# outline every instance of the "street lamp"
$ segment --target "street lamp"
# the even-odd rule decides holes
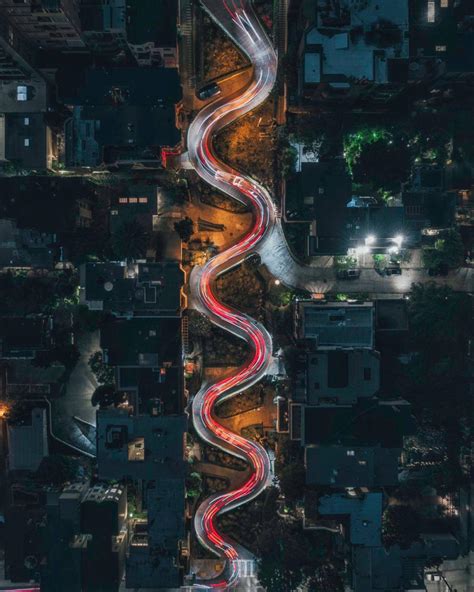
[[[367,236],[365,240],[365,244],[370,246],[374,244],[376,240],[376,237],[373,235],[371,234]]]
[[[275,279],[274,284],[277,286],[279,286],[281,282],[280,281],[279,279]]]
[[[403,235],[399,234],[400,235],[395,236],[393,240],[397,244],[398,248],[400,248],[402,244],[404,239]]]

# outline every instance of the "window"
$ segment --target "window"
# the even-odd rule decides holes
[[[148,203],[148,198],[146,197],[140,197],[139,199],[139,203]]]
[[[435,2],[431,0],[429,2],[428,0],[427,11],[427,19],[429,23],[434,23],[435,21]]]
[[[363,376],[365,381],[367,381],[371,380],[371,368],[369,368],[365,367],[363,371]]]
[[[30,145],[30,140],[29,138],[25,138],[24,141],[24,145],[25,147],[29,147]]]
[[[130,197],[129,199],[129,203],[138,203],[138,199],[134,197]]]
[[[440,6],[442,7],[440,8],[447,8],[449,5],[449,0],[441,0]]]
[[[17,87],[17,101],[26,101],[28,100],[27,93],[27,87],[25,86],[20,85],[18,86]]]
[[[355,456],[355,451],[353,450],[347,450],[346,453],[347,456]]]
[[[446,52],[447,48],[447,46],[445,45],[436,45],[435,48],[436,52]]]
[[[29,117],[24,117],[24,125],[27,126],[30,124],[30,121]]]

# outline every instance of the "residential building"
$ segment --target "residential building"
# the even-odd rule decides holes
[[[317,349],[313,351],[309,350],[304,351],[297,372],[295,387],[292,396],[292,401],[299,404],[310,405],[315,405],[331,403],[336,404],[355,404],[360,397],[372,397],[378,392],[380,380],[380,357],[377,351],[366,349]]]
[[[324,525],[326,520],[334,520],[340,524],[341,532],[348,544],[366,547],[380,547],[382,543],[382,513],[383,495],[381,492],[363,493],[359,495],[344,493],[336,493],[319,497],[317,508],[319,519],[316,524],[316,529],[319,524]]]
[[[146,0],[144,5],[143,0],[127,0],[127,37],[129,46],[139,66],[163,66],[167,68],[177,68],[177,22],[178,4],[176,0],[166,3],[162,3]]]
[[[162,147],[175,147],[180,141],[180,133],[176,126],[175,107],[181,99],[181,89],[177,68],[161,68],[147,69],[125,68],[91,68],[81,72],[62,72],[58,79],[60,100],[72,107],[72,115],[65,125],[66,149],[66,166],[71,167],[94,167],[102,163],[160,162]]]
[[[41,50],[80,50],[85,48],[85,44],[81,37],[79,10],[79,0],[27,0],[20,2],[13,0],[0,0],[0,13],[11,29],[10,34],[14,43],[14,36],[20,37],[33,48]]]
[[[301,420],[301,442],[305,449],[306,480],[308,484],[328,485],[335,488],[358,487],[380,487],[398,484],[398,467],[403,445],[403,438],[414,432],[414,424],[409,403],[403,400],[389,401],[369,400],[360,399],[356,405],[348,406],[323,405],[303,408]]]
[[[181,328],[181,318],[134,318],[129,320],[117,319],[106,324],[101,330],[101,346],[105,362],[115,368],[117,390],[125,393],[130,405],[139,413],[147,413],[151,406],[159,405],[161,412],[167,414],[181,413],[183,409],[183,390]]]
[[[90,263],[82,265],[80,269],[81,279],[81,301],[92,310],[106,310],[119,317],[127,318],[136,317],[180,317],[183,302],[182,287],[184,280],[184,273],[178,261],[162,261],[164,262],[147,263],[141,262],[128,265],[124,262]]]
[[[8,397],[20,399],[24,397],[28,398],[35,397],[42,399],[46,396],[55,396],[59,395],[64,385],[64,381],[65,367],[60,364],[53,364],[47,367],[42,367],[35,365],[31,359],[9,359],[0,366],[0,386],[5,397]]]
[[[127,587],[136,588],[160,587],[165,588],[177,588],[182,584],[183,572],[181,552],[186,536],[184,523],[185,485],[184,458],[184,436],[186,429],[185,415],[161,415],[157,405],[147,415],[131,416],[128,409],[100,410],[97,415],[97,452],[99,477],[103,479],[131,479],[138,483],[146,510],[147,519],[133,521],[126,573]]]
[[[39,352],[48,350],[51,346],[52,318],[45,316],[35,316],[33,317],[0,317],[0,358],[7,359],[33,359],[36,355]]]
[[[374,254],[384,254],[398,251],[402,244],[406,246],[407,240],[404,207],[399,199],[387,205],[381,204],[371,197],[365,197],[353,196],[350,202],[348,203],[346,231],[348,239],[349,248],[357,252],[360,248],[364,249],[365,246],[370,246],[370,251]]]
[[[46,506],[47,513],[43,528],[43,546],[44,558],[41,565],[41,589],[45,592],[62,592],[65,588],[73,592],[80,592],[84,590],[103,590],[109,592],[118,592],[122,582],[125,566],[125,558],[127,547],[127,490],[125,486],[99,484],[89,487],[88,483],[73,483],[61,491],[48,495]]]
[[[10,471],[36,471],[39,467],[42,461],[48,454],[48,441],[46,409],[42,408],[33,408],[29,416],[20,422],[16,423],[8,421],[7,426],[8,448],[8,467]]]
[[[82,38],[91,51],[102,56],[117,56],[117,54],[124,53],[128,49],[126,30],[126,0],[82,0],[80,7],[80,17],[82,33]]]
[[[285,215],[287,222],[299,222],[304,221],[311,224],[307,247],[308,255],[341,254],[346,254],[349,245],[346,225],[345,221],[348,213],[347,206],[352,196],[352,182],[344,161],[340,159],[317,162],[310,162],[301,155],[297,162],[296,173],[286,182]]]
[[[474,16],[474,9],[470,0],[414,0],[412,10],[412,37],[413,41],[410,77],[415,80],[424,79],[437,79],[442,78],[446,81],[467,81],[474,76],[474,33],[472,24]]]
[[[299,79],[299,93],[301,101],[354,101],[368,98],[377,103],[385,103],[400,91],[400,85],[406,82],[408,75],[409,41],[409,21],[408,0],[371,0],[361,3],[356,3],[345,0],[315,0],[313,17],[304,33],[300,48]]]
[[[456,195],[445,191],[444,171],[441,167],[425,165],[415,167],[409,180],[403,188],[402,197],[403,206],[405,210],[406,228],[415,241],[421,242],[422,231],[427,228],[446,228],[451,226],[454,221],[456,205]]]
[[[53,266],[53,252],[52,245],[55,240],[54,235],[32,229],[18,228],[16,222],[11,219],[0,219],[0,267],[8,269],[29,269],[36,268],[51,269]]]
[[[45,113],[47,107],[48,91],[46,82],[0,35],[0,82],[2,90],[0,94],[0,164],[9,164],[29,169],[47,169],[52,167],[53,151],[51,130],[46,122]]]
[[[321,304],[316,301],[301,300],[296,302],[295,309],[295,334],[298,339],[315,340],[318,348],[345,348],[374,349],[374,303],[368,302],[361,304],[340,303],[332,304]]]

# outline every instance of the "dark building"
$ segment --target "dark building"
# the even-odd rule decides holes
[[[303,11],[306,21],[299,49],[298,80],[299,101],[304,103],[325,101],[353,103],[358,100],[369,100],[373,103],[383,105],[397,95],[407,79],[409,50],[409,13],[407,0],[356,3],[319,0],[304,4]]]
[[[131,479],[138,483],[147,518],[131,521],[131,535],[126,573],[127,587],[136,588],[178,588],[183,581],[182,548],[187,545],[184,520],[185,498],[184,444],[186,420],[184,415],[161,415],[157,405],[147,415],[131,416],[127,409],[100,410],[97,417],[97,442],[99,477],[106,479]]]
[[[352,182],[344,161],[340,159],[318,162],[304,162],[300,159],[296,172],[286,185],[286,218],[289,222],[304,221],[311,223],[311,230],[308,240],[307,250],[309,255],[340,254],[346,254],[349,243],[345,221],[347,216],[347,205],[351,198],[352,192]]]
[[[403,446],[403,437],[414,432],[414,424],[409,403],[403,400],[391,401],[366,400],[361,399],[355,406],[317,406],[304,408],[302,418],[302,444],[305,448],[306,479],[308,484],[315,484],[331,486],[335,488],[356,487],[380,487],[398,484],[398,465]]]
[[[126,394],[131,405],[140,413],[148,413],[151,401],[159,404],[163,413],[181,413],[183,405],[183,382],[182,375],[181,318],[136,318],[130,320],[118,319],[105,325],[101,332],[101,346],[106,363],[115,368],[117,389]]]
[[[45,555],[41,570],[41,590],[45,592],[62,592],[67,589],[76,592],[87,590],[93,592],[119,592],[125,567],[125,557],[127,546],[127,491],[125,487],[116,485],[110,486],[100,484],[90,487],[85,483],[77,483],[66,487],[62,492],[48,495],[47,519],[43,528],[43,535]]]
[[[79,10],[79,0],[27,0],[20,2],[13,0],[0,0],[0,11],[2,16],[10,26],[12,30],[11,35],[21,37],[27,44],[36,49],[43,50],[53,49],[58,50],[80,50],[86,47],[81,37]]]
[[[66,141],[66,163],[68,167],[96,166],[104,162],[109,163],[141,161],[159,161],[161,148],[179,144],[180,134],[176,127],[175,106],[181,99],[181,90],[178,72],[176,68],[164,68],[144,69],[136,68],[87,69],[82,72],[62,72],[58,79],[60,100],[73,107],[72,116],[66,123],[65,129]]]
[[[123,262],[89,263],[81,266],[81,301],[92,310],[101,310],[108,311],[119,317],[177,317],[181,315],[182,299],[181,287],[184,281],[184,273],[178,261],[165,261],[149,263],[140,262],[128,265]]]
[[[38,351],[46,351],[51,345],[51,339],[52,321],[51,317],[41,316],[27,318],[17,317],[0,317],[0,358],[8,359],[10,358],[33,359]]]

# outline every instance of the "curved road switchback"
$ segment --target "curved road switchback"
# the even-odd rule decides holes
[[[223,128],[258,106],[268,97],[275,83],[277,70],[277,57],[272,45],[249,4],[244,0],[203,0],[202,4],[209,14],[251,61],[253,68],[253,77],[248,86],[237,94],[229,97],[221,96],[204,107],[197,115],[189,127],[187,138],[189,160],[201,178],[224,193],[250,207],[253,213],[253,227],[239,242],[211,259],[191,276],[190,289],[193,302],[214,324],[246,341],[251,352],[250,359],[237,373],[214,384],[204,384],[193,400],[192,412],[195,429],[204,441],[248,462],[252,469],[251,475],[241,487],[224,493],[215,494],[202,502],[196,513],[194,521],[196,534],[201,544],[219,557],[227,560],[223,574],[216,579],[197,582],[198,588],[225,589],[235,587],[239,581],[239,560],[253,559],[251,553],[218,531],[215,524],[217,516],[256,498],[271,482],[270,458],[262,446],[227,429],[216,420],[213,411],[216,404],[241,392],[257,382],[265,375],[272,361],[272,339],[267,330],[258,322],[218,301],[214,292],[216,277],[238,265],[261,245],[276,220],[275,208],[269,193],[253,180],[243,175],[218,159],[213,150],[212,139]]]

